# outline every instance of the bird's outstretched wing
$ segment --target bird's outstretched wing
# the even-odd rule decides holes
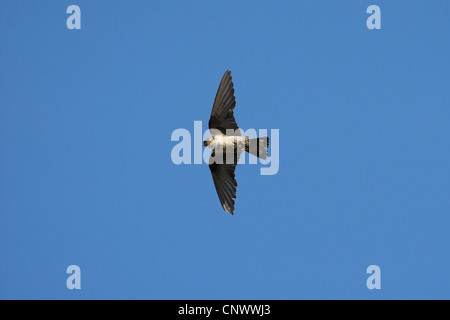
[[[217,91],[212,110],[209,122],[209,129],[216,129],[220,130],[224,134],[226,134],[226,129],[238,130],[239,128],[234,117],[233,111],[236,104],[232,79],[230,71],[226,71],[222,78]],[[237,133],[239,135],[241,134]]]
[[[237,182],[235,178],[235,172],[236,164],[218,164],[213,161],[214,155],[210,157],[209,165],[216,190],[223,209],[233,215],[235,203]]]

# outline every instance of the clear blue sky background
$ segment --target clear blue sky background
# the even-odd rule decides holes
[[[0,1],[0,210],[0,298],[115,299],[263,299],[348,298],[367,299],[418,298],[450,298],[450,178],[449,1],[171,1],[11,1]],[[237,167],[238,187],[235,216],[222,212],[207,165],[174,165],[171,161],[171,132],[178,127],[193,130],[194,120],[203,120],[206,127],[219,79],[228,68],[232,71],[236,92],[236,118],[241,128],[280,128],[280,170],[276,176],[260,176],[258,164]],[[366,288],[366,268],[373,263],[382,267],[382,291],[371,291]],[[382,7],[382,30],[366,29],[366,8],[373,3]],[[82,267],[81,291],[66,289],[66,267],[73,264]],[[82,30],[66,29],[66,8],[73,3],[81,6]]]

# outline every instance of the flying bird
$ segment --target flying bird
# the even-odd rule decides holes
[[[242,152],[247,152],[262,159],[267,159],[267,149],[269,145],[269,137],[263,137],[251,139],[242,135],[233,114],[236,103],[234,93],[234,89],[230,70],[226,71],[222,78],[217,91],[209,121],[209,128],[212,135],[203,142],[203,146],[210,148],[212,151],[209,161],[209,166],[218,196],[223,209],[233,215],[234,214],[237,182],[235,178],[235,169]]]

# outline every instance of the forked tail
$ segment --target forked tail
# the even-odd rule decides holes
[[[246,138],[245,147],[245,151],[259,158],[263,159],[267,159],[268,153],[269,141],[269,137],[265,136],[267,137],[251,138],[253,139]]]

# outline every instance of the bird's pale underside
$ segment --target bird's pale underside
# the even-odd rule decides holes
[[[267,150],[269,143],[269,137],[250,139],[241,135],[233,113],[236,104],[232,79],[230,71],[226,71],[222,78],[217,91],[212,110],[209,122],[209,128],[212,135],[204,141],[204,146],[213,150],[209,160],[209,165],[214,183],[219,199],[224,211],[234,214],[237,182],[235,178],[235,169],[240,157],[241,153],[245,151],[263,159],[267,159]]]

